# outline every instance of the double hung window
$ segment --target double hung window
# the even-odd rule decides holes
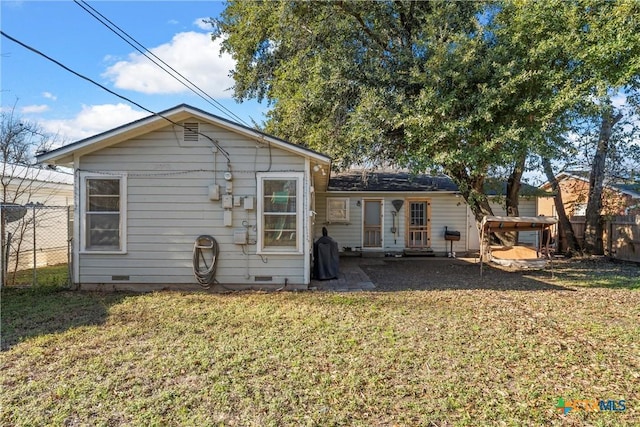
[[[83,211],[82,249],[86,251],[111,252],[126,252],[125,225],[126,176],[122,175],[113,176],[99,175],[85,175],[82,180],[82,193],[84,197]]]
[[[345,197],[328,197],[327,200],[327,210],[326,217],[328,223],[349,223],[349,198]]]
[[[295,172],[269,173],[259,173],[257,177],[258,193],[258,250],[262,253],[300,253],[302,249],[302,188],[303,174]]]

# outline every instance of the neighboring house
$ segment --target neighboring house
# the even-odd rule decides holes
[[[199,275],[201,235],[212,236],[218,243],[216,262],[210,272],[217,282],[239,289],[245,287],[274,288],[306,288],[311,278],[311,258],[314,240],[322,236],[322,226],[326,227],[341,249],[349,247],[376,255],[413,250],[447,254],[450,243],[444,240],[444,228],[461,233],[461,239],[454,242],[454,251],[463,252],[480,249],[477,228],[467,206],[448,177],[411,177],[405,174],[341,174],[330,176],[331,160],[328,156],[265,134],[186,105],[180,106],[37,156],[39,162],[73,167],[76,172],[76,193],[73,268],[74,282],[82,288],[148,290],[166,288],[192,289],[197,286],[195,272]],[[536,215],[536,202],[528,199],[522,201],[522,215]]]
[[[8,271],[11,272],[31,268],[35,265],[39,267],[64,263],[68,263],[68,224],[70,220],[68,206],[73,205],[74,185],[73,172],[66,173],[48,169],[4,163],[0,165],[2,169],[1,184],[3,217],[5,222],[3,242],[10,241],[10,250],[8,256]]]
[[[625,183],[606,182],[603,191],[603,205],[602,214],[606,216],[631,215],[640,215],[640,183],[633,184]],[[557,177],[566,213],[569,217],[585,215],[588,200],[589,184],[589,173],[581,171],[561,172]],[[538,209],[541,214],[552,216],[556,216],[556,211],[553,197],[540,197]],[[543,191],[551,191],[551,184],[547,182],[540,187]]]
[[[26,204],[31,203],[52,206],[69,206],[73,204],[73,187],[74,181],[72,172],[67,173],[45,168],[40,168],[4,163],[1,166],[1,178],[2,203]]]

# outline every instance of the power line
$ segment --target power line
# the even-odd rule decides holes
[[[152,52],[124,30],[106,17],[101,13],[83,0],[74,0],[75,3],[111,31],[161,69],[181,84],[198,96],[233,119],[241,122],[248,127],[252,127],[245,122],[245,121],[223,105],[218,101],[190,80]]]
[[[130,99],[124,96],[119,94],[103,85],[95,81],[90,78],[79,73],[53,58],[34,48],[20,41],[0,30],[1,35],[34,53],[45,58],[78,77],[91,83],[97,86],[111,94],[134,105],[143,110],[153,115],[161,118],[176,126],[178,126],[190,131],[194,131],[193,130],[182,124],[176,122],[165,116],[153,111]],[[228,152],[222,148],[217,141],[198,131],[198,134],[206,138],[216,146],[226,159],[229,166],[230,164],[230,158]]]

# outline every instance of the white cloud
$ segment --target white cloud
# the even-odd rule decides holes
[[[212,19],[208,17],[203,17],[195,20],[193,24],[202,30],[207,31],[212,31],[212,27],[210,23],[204,21],[208,21],[208,20]]]
[[[120,103],[118,104],[88,105],[83,105],[82,110],[74,117],[70,119],[56,120],[42,120],[38,122],[48,132],[59,135],[59,139],[66,143],[86,138],[128,123],[149,115],[150,113],[134,110],[128,105]]]
[[[229,73],[234,67],[234,61],[229,54],[220,55],[220,40],[212,41],[210,35],[196,32],[184,32],[176,34],[170,42],[151,49],[153,53],[211,96],[215,98],[232,98],[232,93],[229,89],[233,84],[233,80],[229,77]],[[108,68],[103,77],[110,79],[117,88],[131,90],[149,94],[170,94],[191,92],[187,88],[142,55],[137,53],[131,53],[126,61],[120,61]]]
[[[53,101],[57,100],[57,97],[53,94],[49,92],[43,92],[42,95],[44,98],[53,100]]]
[[[619,92],[613,96],[611,100],[613,106],[616,108],[626,107],[628,105],[627,100],[626,94],[622,92]]]
[[[40,104],[42,105],[31,105],[23,107],[20,110],[22,114],[29,114],[40,113],[45,112],[49,110],[49,106],[44,104]]]
[[[118,57],[114,55],[108,54],[103,57],[103,61],[107,63],[114,62],[118,60]]]

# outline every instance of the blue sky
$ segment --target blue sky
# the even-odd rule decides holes
[[[191,92],[173,79],[72,1],[2,1],[0,5],[1,29],[9,35],[57,60],[72,69],[155,112],[161,111],[185,102],[230,120],[239,121]],[[247,124],[263,122],[266,107],[253,101],[238,103],[232,99],[230,71],[235,65],[230,55],[220,56],[219,45],[210,40],[210,28],[201,22],[202,18],[216,17],[224,8],[226,3],[211,1],[88,1],[91,6],[213,97]],[[66,143],[87,137],[148,115],[148,113],[76,76],[8,39],[1,37],[1,107],[5,110],[14,106],[21,117],[39,123],[46,131],[59,134],[59,139]]]
[[[159,112],[184,102],[225,118],[246,124],[263,123],[267,107],[250,100],[239,104],[232,99],[230,71],[234,68],[234,60],[228,55],[220,56],[219,45],[210,40],[211,27],[202,24],[202,19],[219,16],[226,4],[220,1],[106,1],[89,1],[88,4],[195,83],[241,119],[231,117],[183,87],[72,1],[20,1],[0,0],[0,24],[4,32],[152,111]],[[47,132],[58,134],[57,145],[69,143],[144,117],[148,113],[97,87],[3,37],[0,41],[0,108],[6,111],[15,105],[20,117],[40,124]],[[613,100],[617,107],[623,105],[626,99],[621,94]]]

